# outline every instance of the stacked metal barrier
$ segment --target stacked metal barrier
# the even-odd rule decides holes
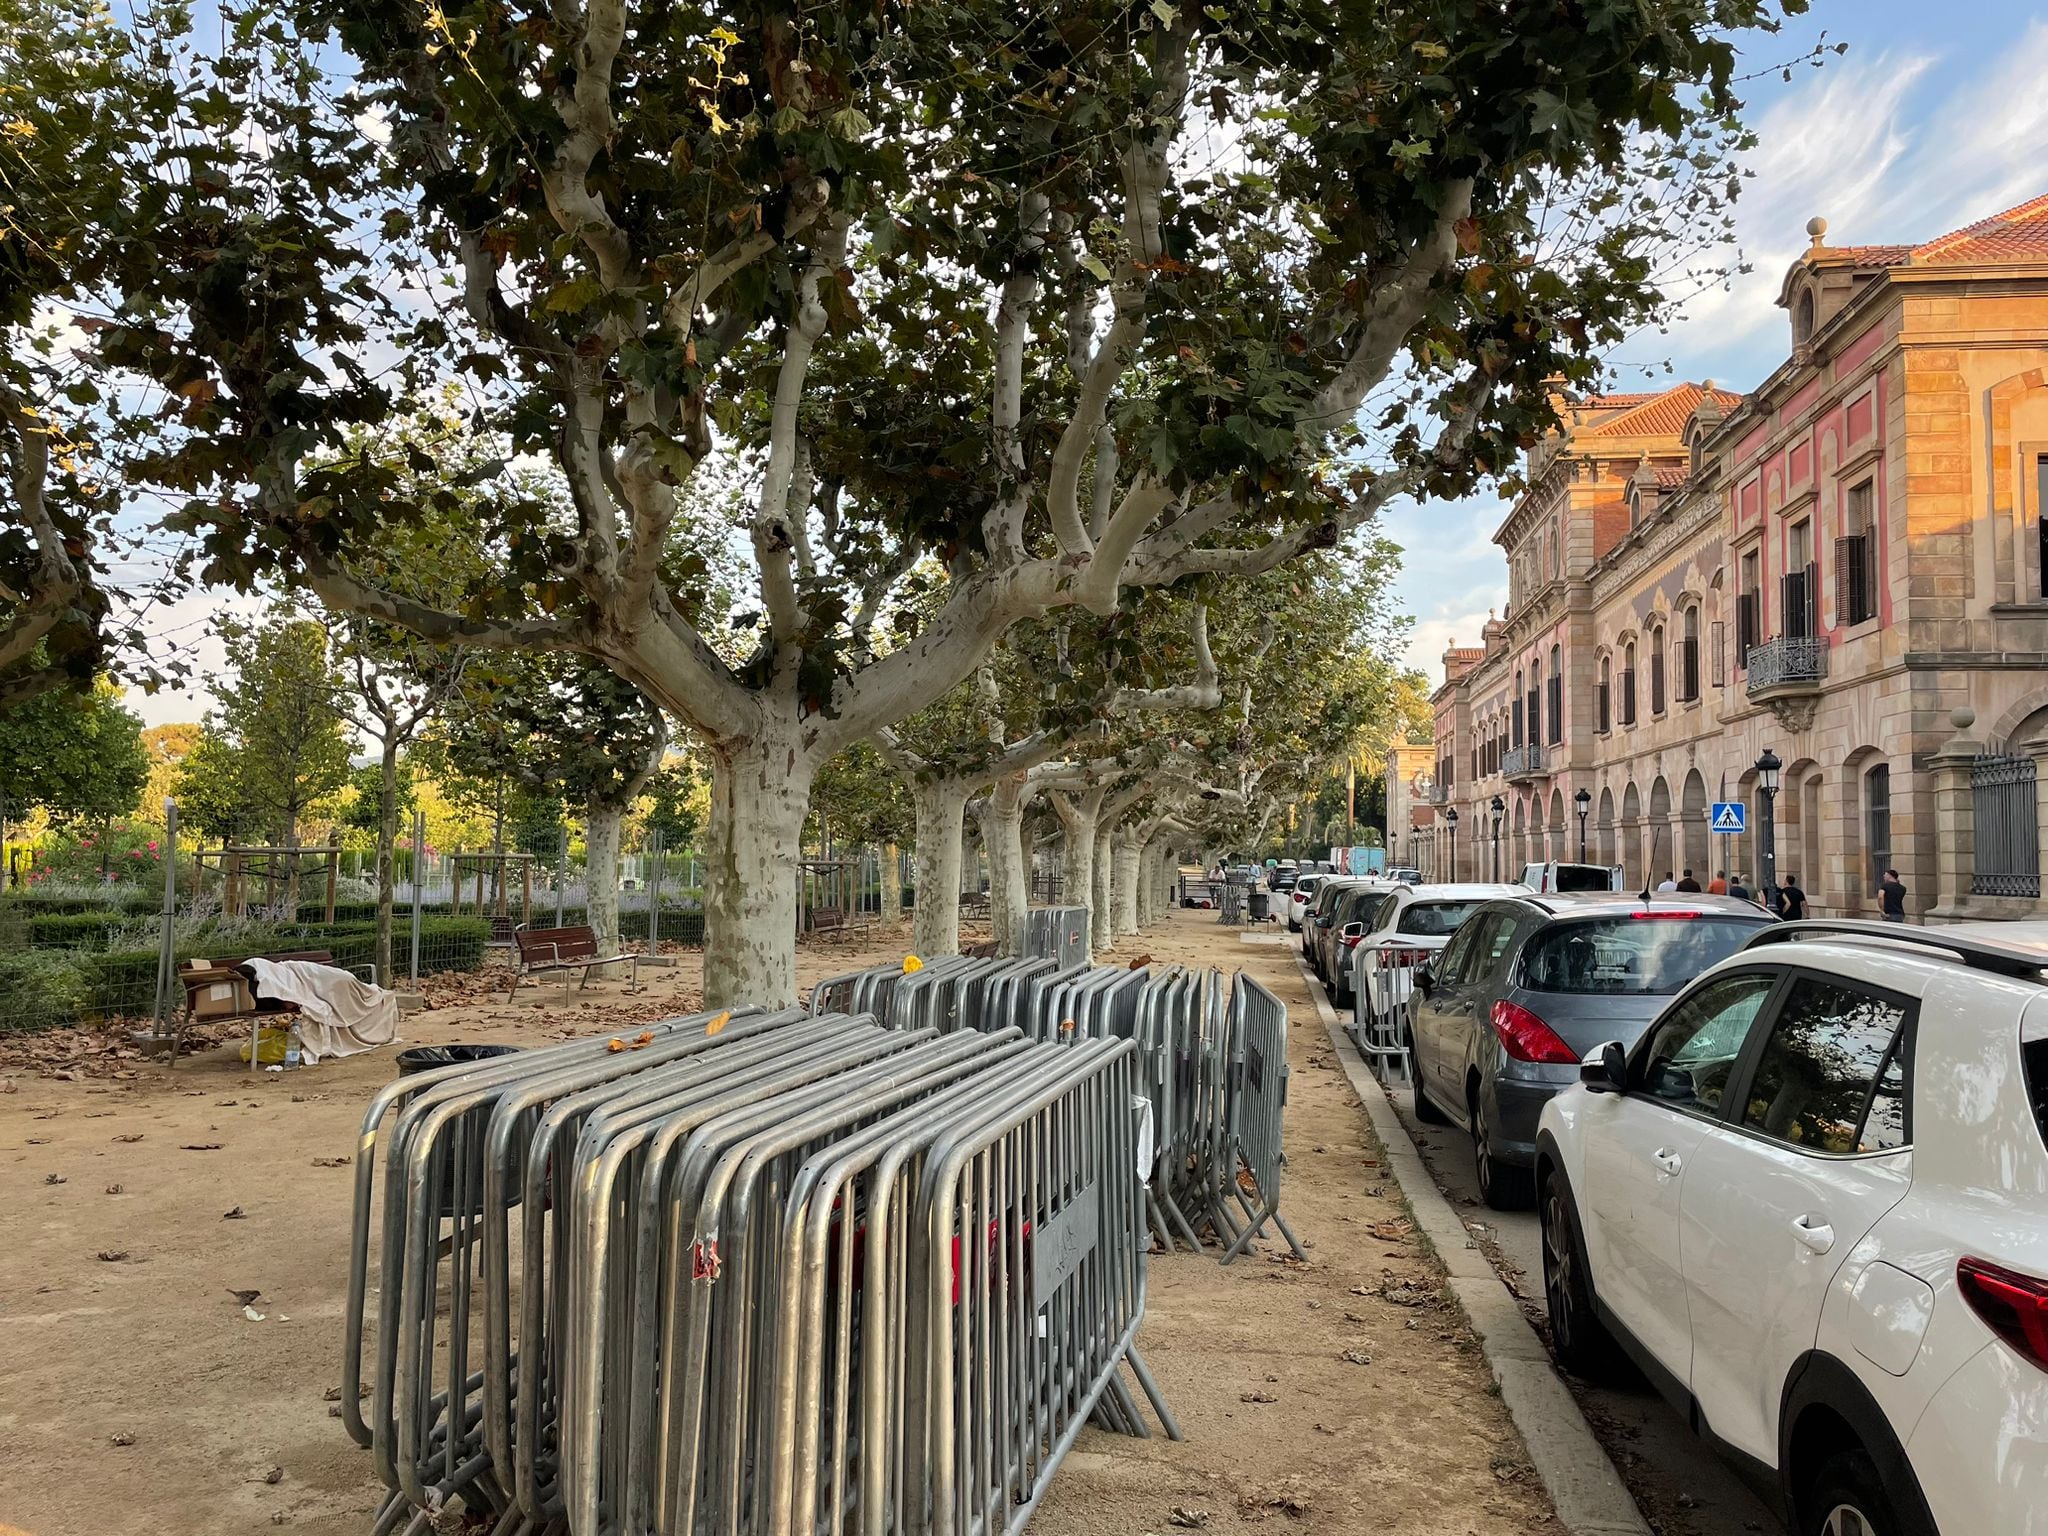
[[[1023,951],[1026,956],[1051,958],[1062,966],[1085,964],[1089,959],[1091,914],[1089,907],[1032,907],[1026,911]]]
[[[1060,967],[1047,957],[1012,960],[948,956],[908,972],[892,964],[837,976],[817,984],[810,1003],[814,1013],[873,1012],[897,1029],[967,1030],[1016,1029],[1034,1041],[1120,1039],[1136,1042],[1152,1137],[1145,1197],[1147,1217],[1162,1243],[1199,1249],[1205,1223],[1231,1262],[1271,1220],[1298,1258],[1305,1252],[1277,1214],[1287,1080],[1285,1007],[1271,992],[1241,972],[1231,984],[1220,971],[1168,966],[1137,970],[1112,965]],[[1251,1181],[1257,1200],[1245,1190],[1239,1170]]]
[[[944,960],[919,972],[858,977],[859,1011],[749,1011],[667,1020],[629,1039],[580,1041],[398,1080],[365,1111],[358,1159],[341,1413],[391,1489],[373,1531],[423,1533],[453,1497],[502,1536],[660,1532],[784,1536],[817,1531],[982,1536],[1021,1529],[1084,1423],[1146,1434],[1141,1408],[1119,1372],[1126,1361],[1169,1435],[1179,1434],[1133,1344],[1144,1306],[1149,1060],[1118,1025],[1148,982],[1089,985],[1091,1035],[1016,1028],[1052,995],[1050,962],[1028,978]],[[380,1231],[371,1318],[373,1216]],[[368,1343],[370,1395],[357,1403]]]

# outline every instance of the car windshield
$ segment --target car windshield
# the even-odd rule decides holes
[[[1562,864],[1554,868],[1554,889],[1559,892],[1596,892],[1610,890],[1613,878],[1607,869],[1584,865]]]
[[[1418,902],[1410,904],[1401,914],[1396,930],[1400,934],[1435,937],[1446,937],[1453,933],[1480,903],[1476,900],[1457,902]]]
[[[1765,921],[1699,914],[1666,913],[1653,910],[1621,916],[1555,923],[1532,936],[1522,956],[1522,985],[1530,990],[1558,993],[1608,995],[1675,994],[1704,970],[1735,951]]]

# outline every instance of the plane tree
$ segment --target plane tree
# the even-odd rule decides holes
[[[343,608],[473,648],[578,653],[608,667],[694,731],[709,758],[705,986],[711,1002],[792,998],[795,865],[818,766],[969,680],[1013,624],[1070,609],[1113,615],[1126,589],[1253,575],[1338,543],[1396,496],[1461,496],[1554,426],[1558,393],[1598,381],[1605,348],[1663,313],[1725,229],[1729,155],[1744,143],[1733,89],[1737,42],[1805,0],[1661,0],[1588,8],[1428,0],[1355,8],[1292,0],[1211,6],[1067,0],[1023,14],[993,0],[811,10],[734,0],[683,8],[598,0],[534,11],[491,0],[427,7],[387,0],[227,4],[218,44],[169,31],[168,72],[204,82],[179,94],[156,175],[132,191],[124,286],[101,351],[193,402],[156,474],[181,491],[211,579],[248,583],[277,570]],[[507,502],[492,533],[493,575],[457,604],[427,605],[350,567],[349,552],[399,507],[376,464],[323,462],[320,449],[426,378],[458,380],[480,416],[559,478],[560,506]],[[745,488],[739,539],[756,596],[714,634],[676,600],[673,538],[695,513],[692,480],[721,470]]]

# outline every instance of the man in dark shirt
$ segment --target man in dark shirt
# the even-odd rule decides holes
[[[1738,870],[1730,878],[1726,894],[1732,898],[1744,900],[1752,899],[1750,891],[1744,882],[1743,875]]]
[[[1787,876],[1780,889],[1779,896],[1779,915],[1787,922],[1802,920],[1806,915],[1806,896],[1799,884],[1798,878],[1796,874]]]
[[[1883,921],[1901,923],[1905,921],[1905,899],[1907,892],[1896,869],[1887,868],[1878,886]]]
[[[1688,868],[1683,871],[1682,878],[1677,882],[1676,891],[1683,893],[1701,893],[1701,886],[1694,876],[1693,871]]]

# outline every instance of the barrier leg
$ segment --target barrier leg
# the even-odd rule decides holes
[[[1184,1434],[1167,1404],[1155,1380],[1134,1344],[1126,1352],[1126,1359],[1160,1422],[1169,1440],[1178,1442],[1184,1440]]]

